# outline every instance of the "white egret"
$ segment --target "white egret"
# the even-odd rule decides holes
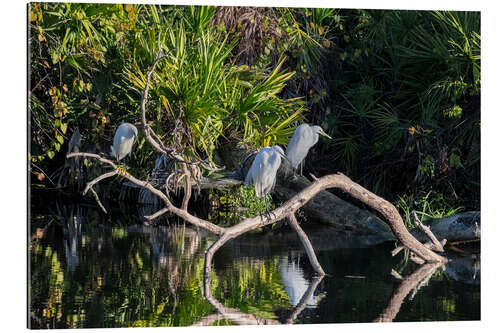
[[[133,125],[129,123],[122,123],[117,129],[114,137],[113,144],[111,147],[111,155],[116,158],[117,161],[119,161],[129,154],[131,152],[134,142],[137,138],[138,132],[137,128]]]
[[[307,124],[300,124],[296,129],[292,138],[289,143],[286,150],[286,156],[292,165],[293,169],[296,170],[300,164],[301,168],[301,175],[302,173],[302,165],[304,160],[308,153],[309,149],[317,143],[320,135],[331,138],[328,134],[326,134],[320,126],[311,126]]]
[[[119,161],[127,156],[131,152],[133,144],[137,138],[138,132],[137,128],[133,125],[129,123],[122,123],[117,129],[114,136],[113,145],[109,148],[111,148],[111,155],[116,158],[117,161]],[[124,175],[128,174],[125,168],[118,166],[117,170],[119,174]]]
[[[245,185],[254,185],[256,196],[260,198],[269,193],[275,184],[277,171],[281,163],[281,159],[285,157],[283,149],[279,146],[276,145],[272,147],[263,147],[257,154],[247,174],[245,181]]]

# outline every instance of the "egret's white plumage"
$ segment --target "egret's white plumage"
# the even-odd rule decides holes
[[[326,136],[331,139],[331,137],[326,134],[320,126],[311,126],[307,124],[300,124],[296,129],[293,136],[288,145],[286,151],[286,156],[291,163],[293,168],[296,169],[303,161],[307,155],[310,148],[315,145],[318,141],[320,135]]]
[[[122,123],[117,129],[114,137],[113,144],[111,147],[111,155],[115,157],[119,161],[131,152],[134,141],[137,137],[138,132],[137,128],[133,125],[129,123]]]
[[[282,157],[284,157],[284,152],[282,148],[276,145],[272,147],[264,147],[258,152],[249,170],[245,180],[245,184],[250,185],[254,185],[256,196],[260,198],[269,193],[275,184],[276,180],[276,174],[281,162]]]

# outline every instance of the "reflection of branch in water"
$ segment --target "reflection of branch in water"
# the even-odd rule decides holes
[[[287,324],[293,324],[299,314],[305,309],[307,305],[312,299],[315,291],[317,287],[324,277],[324,275],[319,275],[321,276],[315,276],[311,282],[311,283],[299,302],[293,311],[285,322]]]
[[[429,263],[421,266],[412,274],[403,278],[401,283],[398,288],[394,291],[388,304],[384,310],[374,322],[391,322],[397,315],[406,296],[413,290],[412,298],[421,287],[426,284],[426,283],[437,269],[443,265],[442,263]]]
[[[304,271],[300,267],[300,253],[296,253],[292,251],[289,258],[283,258],[280,262],[280,268],[281,278],[285,291],[290,299],[291,306],[295,307],[299,304],[311,284],[304,276]],[[306,306],[316,306],[318,301],[325,295],[312,297]],[[291,261],[287,260],[291,257]]]
[[[218,313],[212,314],[204,317],[190,326],[207,326],[218,320],[226,319],[238,325],[278,325],[282,323],[276,320],[262,318],[252,314],[243,313],[234,308],[230,308],[225,306],[212,296],[210,287],[211,283],[211,279],[212,259],[214,254],[228,239],[220,240],[224,238],[222,237],[210,247],[205,256],[204,279],[204,295],[207,301],[213,306],[214,306]],[[295,309],[291,314],[283,323],[289,324],[293,323],[299,314],[304,310],[306,306],[311,300],[317,287],[325,275],[319,275],[314,278]]]

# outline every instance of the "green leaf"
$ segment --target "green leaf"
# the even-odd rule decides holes
[[[460,156],[458,154],[452,153],[450,156],[450,167],[453,168],[463,168],[463,166],[461,162]]]
[[[54,50],[51,52],[51,56],[52,62],[53,64],[57,64],[59,60],[59,55],[57,51],[58,50]]]
[[[60,126],[60,128],[64,135],[65,133],[66,135],[67,127],[67,123],[61,123]]]
[[[63,144],[64,142],[64,138],[61,136],[56,134],[56,136],[57,142],[58,140],[60,144]]]
[[[61,126],[61,122],[60,119],[56,119],[54,122],[54,126],[57,128],[59,128]]]
[[[49,158],[50,159],[51,159],[55,156],[55,152],[51,151],[49,151],[48,150],[47,155]]]

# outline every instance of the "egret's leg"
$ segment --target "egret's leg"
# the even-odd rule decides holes
[[[262,201],[259,202],[260,213],[260,217],[262,218],[262,214],[264,210],[264,208],[262,206]],[[264,199],[265,200],[266,200],[265,196]]]
[[[268,196],[266,195],[264,203],[265,203],[266,215],[269,220],[271,217],[271,216],[270,212],[269,207],[271,203],[271,202],[270,200],[268,204],[266,197]]]

